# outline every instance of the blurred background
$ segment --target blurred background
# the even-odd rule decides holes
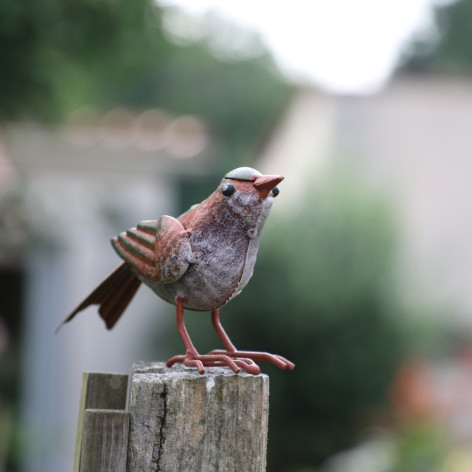
[[[108,333],[93,308],[88,310],[54,337],[54,328],[118,262],[108,239],[141,220],[178,214],[210,194],[226,171],[243,165],[286,176],[264,232],[254,277],[242,295],[222,309],[222,320],[237,347],[281,353],[296,363],[296,370],[288,373],[263,365],[271,380],[268,470],[272,472],[469,472],[472,468],[472,233],[470,161],[472,117],[472,0],[321,0],[317,1],[115,0],[1,0],[0,5],[0,425],[0,472],[71,471],[82,371],[128,372],[137,360],[163,360],[182,351],[172,308],[142,287],[115,329]],[[209,315],[188,313],[188,328],[201,352],[216,347]]]

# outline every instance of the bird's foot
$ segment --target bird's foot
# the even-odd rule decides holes
[[[179,355],[171,357],[166,363],[167,367],[170,367],[176,363],[181,362],[188,367],[195,367],[200,374],[204,374],[205,370],[205,367],[216,367],[227,366],[231,368],[235,373],[239,373],[242,369],[251,374],[256,375],[260,373],[260,368],[254,361],[248,358],[240,358],[224,351],[214,351],[208,354],[201,355],[196,352],[189,351],[184,355]]]
[[[282,356],[265,352],[252,351],[226,350],[214,350],[209,353],[212,355],[216,354],[220,355],[224,355],[234,359],[235,360],[237,359],[244,362],[253,363],[250,365],[257,365],[256,362],[269,362],[282,369],[294,370],[295,364],[288,360]]]

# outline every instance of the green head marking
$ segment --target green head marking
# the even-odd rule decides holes
[[[228,172],[224,177],[225,179],[229,179],[247,181],[255,181],[257,177],[263,175],[255,169],[248,167],[241,167]]]

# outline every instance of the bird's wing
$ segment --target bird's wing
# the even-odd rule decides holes
[[[157,220],[148,220],[140,222],[136,228],[132,228],[112,239],[112,244],[119,256],[123,259],[140,275],[161,283],[170,283],[179,279],[185,272],[193,259],[193,253],[189,239],[190,234],[179,221],[172,217],[166,215]]]

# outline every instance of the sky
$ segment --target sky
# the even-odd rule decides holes
[[[377,90],[388,78],[406,45],[413,35],[434,35],[433,4],[450,3],[446,0],[158,0],[162,6],[179,6],[188,14],[197,18],[210,12],[238,25],[258,31],[264,43],[273,54],[280,68],[292,79],[298,82],[311,82],[330,92],[349,94],[364,94]]]

